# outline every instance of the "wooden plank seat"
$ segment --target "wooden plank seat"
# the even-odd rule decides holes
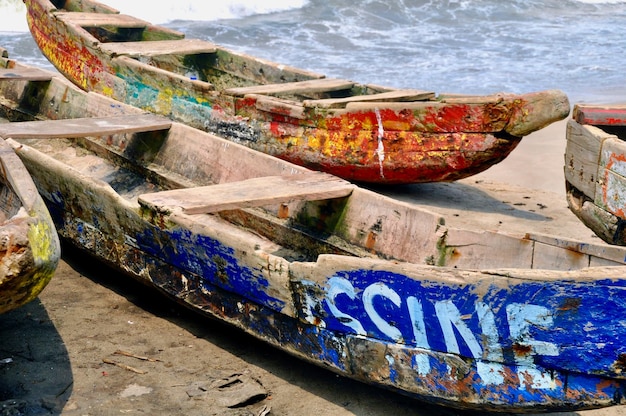
[[[100,48],[105,52],[116,55],[139,56],[154,56],[174,54],[177,55],[189,55],[207,53],[215,53],[217,49],[213,43],[197,39],[176,39],[172,40],[145,41],[127,42],[117,42],[101,43]]]
[[[225,89],[223,93],[236,96],[244,96],[250,94],[276,94],[313,93],[335,91],[349,89],[354,86],[354,82],[345,80],[329,78],[318,79],[294,82],[250,86]]]
[[[342,108],[346,106],[346,104],[353,102],[382,102],[405,101],[416,101],[429,100],[435,98],[436,94],[434,92],[419,90],[404,89],[400,90],[394,90],[375,94],[351,96],[349,97],[312,100],[304,100],[302,104],[306,107],[337,108]]]
[[[301,102],[293,100],[289,100],[267,95],[248,94],[246,97],[256,99],[255,108],[261,111],[279,114],[303,120],[307,118],[307,114],[304,107],[302,106]]]
[[[150,23],[146,21],[130,16],[122,14],[104,13],[72,12],[58,12],[53,15],[64,22],[77,25],[83,27],[113,26],[121,28],[144,28],[150,25]]]
[[[52,78],[52,73],[35,68],[16,67],[14,68],[0,68],[0,80],[17,80],[40,81],[50,81]]]
[[[7,138],[77,138],[91,136],[99,136],[123,133],[132,133],[163,130],[171,128],[171,121],[167,118],[151,114],[134,114],[129,115],[93,118],[83,118],[19,122],[0,124],[0,137]]]
[[[287,203],[298,200],[310,201],[336,198],[348,196],[355,187],[348,182],[332,175],[320,172],[309,172],[311,173],[254,178],[241,181],[207,186],[169,190],[139,196],[139,204],[153,210],[161,210],[176,207],[181,207],[184,214],[204,214],[226,210],[247,208],[273,204]]]

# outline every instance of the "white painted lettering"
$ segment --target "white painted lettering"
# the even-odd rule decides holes
[[[402,342],[403,337],[401,331],[384,320],[376,310],[374,306],[374,298],[378,296],[388,299],[396,306],[399,308],[401,305],[401,298],[397,293],[384,284],[380,283],[376,283],[367,287],[363,293],[363,302],[365,310],[376,327],[384,334],[396,342]],[[397,316],[400,317],[402,313],[398,313]]]
[[[471,330],[463,320],[460,312],[456,306],[450,301],[440,301],[435,303],[435,311],[441,327],[446,345],[447,351],[451,353],[460,354],[460,350],[453,327],[457,330],[465,342],[474,358],[481,358],[482,354],[482,349]]]
[[[347,279],[335,276],[333,276],[329,281],[329,288],[326,300],[331,313],[344,325],[350,328],[359,335],[366,335],[366,332],[362,325],[358,320],[347,314],[339,310],[335,304],[335,300],[338,295],[343,294],[347,295],[350,299],[355,300],[356,298],[356,293],[354,287]]]
[[[430,347],[427,336],[424,318],[423,307],[421,301],[414,297],[407,297],[407,303],[408,311],[412,326],[414,341],[417,348],[430,349]],[[431,372],[431,367],[428,355],[424,353],[414,355],[412,366],[417,370],[420,375],[426,375]]]
[[[488,303],[478,301],[473,305],[475,314],[463,314],[451,300],[441,300],[434,302],[435,316],[425,316],[424,306],[421,299],[409,295],[405,300],[394,290],[385,283],[375,283],[364,288],[360,295],[351,282],[343,277],[335,276],[328,280],[326,302],[330,315],[358,335],[368,335],[364,325],[372,325],[389,339],[395,342],[406,342],[415,346],[411,364],[418,375],[426,376],[432,372],[431,360],[436,359],[429,354],[431,341],[427,328],[436,322],[440,325],[446,352],[461,355],[462,342],[469,351],[469,355],[476,360],[476,369],[484,385],[502,385],[505,381],[504,356],[501,337],[508,332],[499,333],[495,314]],[[557,356],[559,352],[557,344],[533,338],[533,329],[546,330],[553,326],[553,318],[548,308],[537,305],[513,303],[505,306],[509,335],[514,346],[516,367],[521,389],[554,389],[556,385],[550,374],[539,370],[534,361],[536,356]],[[326,326],[325,321],[314,319],[315,299],[306,298],[303,303],[304,314],[307,321],[322,327]],[[338,296],[346,295],[348,300],[341,300],[345,310],[364,310],[370,320],[362,322],[339,308],[337,304]],[[381,315],[383,302],[387,302],[387,308],[398,308],[392,315],[399,320],[409,318],[409,322],[399,322],[395,325]],[[403,334],[399,329],[410,323],[412,334]],[[394,365],[393,359],[388,356],[390,368]],[[450,377],[454,377],[453,371],[449,367]],[[403,314],[405,304],[408,314]],[[474,327],[477,319],[478,329]]]

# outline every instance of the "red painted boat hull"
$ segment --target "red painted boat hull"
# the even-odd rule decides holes
[[[150,57],[118,56],[105,50],[113,42],[85,23],[73,22],[70,15],[79,10],[115,15],[115,11],[95,2],[65,2],[66,9],[61,10],[48,0],[26,0],[29,27],[35,40],[45,55],[68,79],[87,91],[93,91],[211,132],[259,151],[314,169],[331,173],[351,181],[388,184],[451,181],[474,175],[505,159],[524,136],[568,115],[570,103],[561,91],[547,91],[522,95],[503,94],[481,97],[443,97],[405,102],[352,102],[340,108],[327,108],[260,94],[231,95],[205,81],[186,78],[162,64],[151,62]],[[143,32],[152,39],[181,40],[182,34],[145,23]],[[226,54],[271,68],[281,67],[218,47],[216,54]],[[311,73],[295,70],[289,73],[297,81]],[[374,90],[372,86],[354,84],[353,88]]]

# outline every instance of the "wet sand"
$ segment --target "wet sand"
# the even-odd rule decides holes
[[[0,415],[118,415],[122,414],[165,415],[466,415],[481,414],[434,406],[393,393],[346,379],[321,368],[299,361],[235,329],[192,312],[152,290],[96,262],[77,251],[64,246],[64,259],[52,281],[37,300],[22,308],[0,317]],[[387,190],[394,197],[418,202],[425,208],[445,214],[450,223],[461,222],[470,215],[481,219],[481,227],[516,232],[527,230],[557,234],[597,243],[601,242],[567,210],[563,181],[564,123],[558,123],[526,138],[507,160],[484,173],[457,183],[403,186]],[[608,416],[626,415],[626,405],[606,409],[556,414],[563,415]]]

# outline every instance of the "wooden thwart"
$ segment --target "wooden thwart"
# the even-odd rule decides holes
[[[226,94],[238,96],[244,96],[248,94],[276,94],[309,93],[332,91],[342,90],[352,88],[355,82],[338,79],[321,78],[321,79],[284,83],[260,85],[245,87],[232,88],[224,90]]]
[[[255,108],[259,110],[268,112],[277,113],[282,115],[304,120],[308,117],[304,108],[299,102],[292,100],[287,100],[272,96],[266,95],[248,94],[246,97],[257,99],[256,100]]]
[[[129,115],[94,118],[84,118],[20,122],[0,124],[0,137],[7,138],[74,138],[115,134],[122,133],[130,133],[163,130],[171,128],[171,123],[169,119],[151,114],[134,114]]]
[[[174,54],[177,55],[188,55],[206,53],[215,53],[217,49],[215,45],[209,42],[196,39],[175,39],[173,40],[145,41],[129,42],[115,42],[103,43],[99,46],[104,52],[117,55],[140,56],[154,56]]]
[[[298,200],[308,201],[330,199],[348,196],[354,188],[352,184],[335,176],[320,172],[255,178],[242,181],[201,187],[178,189],[146,194],[139,196],[139,202],[146,207],[157,210],[167,207],[181,207],[185,214],[203,214],[233,209],[247,208],[272,204],[287,203]]]
[[[15,68],[0,68],[0,81],[5,80],[10,80],[45,81],[49,81],[52,79],[52,75],[48,72],[34,68],[17,67]]]
[[[410,101],[427,100],[435,98],[435,93],[428,91],[406,89],[404,90],[397,90],[374,94],[366,95],[360,95],[341,98],[337,98],[314,100],[305,100],[302,104],[306,107],[339,108],[344,107],[347,103],[354,102],[367,102]]]
[[[149,23],[131,16],[120,14],[97,13],[77,12],[58,12],[54,14],[54,16],[65,22],[85,27],[113,26],[123,28],[143,28],[148,27]]]

